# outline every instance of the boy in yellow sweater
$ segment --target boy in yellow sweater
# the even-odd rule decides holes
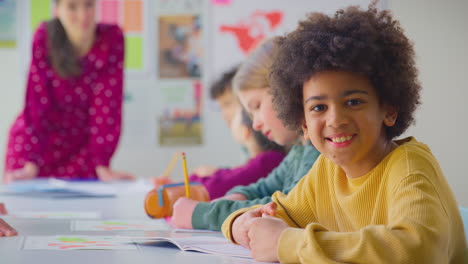
[[[378,11],[372,6],[365,12],[355,7],[350,7],[331,16],[315,13],[300,23],[298,28],[281,39],[279,53],[272,69],[272,85],[273,101],[283,122],[304,134],[322,154],[309,172],[287,196],[277,191],[272,197],[272,204],[238,210],[229,216],[222,226],[224,235],[232,241],[251,249],[253,258],[262,261],[278,261],[289,263],[464,263],[466,244],[463,226],[455,198],[435,158],[428,147],[411,137],[395,141],[414,121],[413,114],[419,102],[420,86],[417,79],[413,48],[399,24],[388,11]]]

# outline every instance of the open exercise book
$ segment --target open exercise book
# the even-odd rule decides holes
[[[216,255],[247,258],[251,258],[250,251],[247,249],[239,245],[235,245],[223,237],[215,236],[190,236],[186,237],[127,237],[138,244],[143,242],[147,243],[168,242],[172,243],[180,249],[186,251],[196,251]]]

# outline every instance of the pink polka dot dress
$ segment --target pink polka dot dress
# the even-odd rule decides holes
[[[124,41],[122,32],[118,26],[112,25],[98,24],[96,28],[96,39],[88,54],[80,58],[82,72],[80,76],[66,79],[61,78],[52,67],[48,59],[46,23],[42,23],[33,36],[32,58],[26,89],[25,107],[12,125],[8,138],[5,166],[6,171],[22,168],[26,162],[30,161],[38,165],[39,169],[38,177],[53,177],[65,179],[97,179],[95,168],[99,165],[109,166],[110,160],[117,146],[121,129],[122,102],[123,96],[123,75]]]

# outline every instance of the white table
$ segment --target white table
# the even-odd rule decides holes
[[[56,264],[113,263],[118,264],[122,263],[141,264],[149,263],[154,264],[159,263],[163,264],[170,263],[198,263],[202,264],[219,263],[229,264],[242,263],[259,263],[251,259],[217,256],[194,252],[185,252],[173,247],[166,247],[138,245],[138,250],[87,250],[65,251],[39,250],[22,250],[22,244],[25,236],[84,235],[114,235],[118,234],[127,235],[144,235],[144,231],[127,231],[123,232],[115,231],[104,232],[74,231],[70,230],[71,220],[41,219],[15,219],[9,218],[8,223],[14,227],[20,234],[15,237],[0,237],[0,263],[5,264],[35,263]],[[0,194],[0,202],[4,202],[10,211],[98,211],[102,213],[102,219],[148,219],[144,211],[143,204],[145,193],[136,193],[112,198],[78,198],[56,199],[6,195]],[[171,232],[160,231],[163,236]]]

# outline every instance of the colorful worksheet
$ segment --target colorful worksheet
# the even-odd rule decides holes
[[[98,219],[102,216],[99,212],[91,211],[20,211],[16,212],[11,212],[5,217],[18,218],[26,218],[47,219]]]
[[[124,240],[110,236],[30,236],[25,239],[23,246],[23,250],[137,250],[136,246],[128,240]]]
[[[143,231],[164,230],[171,230],[170,226],[162,219],[155,220],[101,220],[97,221],[89,220],[80,220],[72,221],[71,226],[72,230],[77,231],[128,231],[139,230]]]

